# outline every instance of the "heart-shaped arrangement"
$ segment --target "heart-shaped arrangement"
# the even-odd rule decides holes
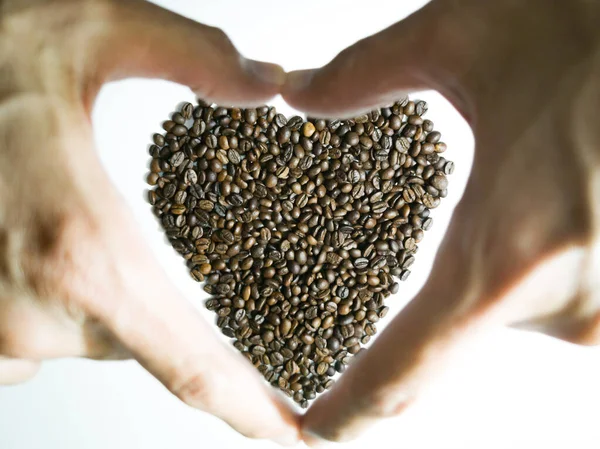
[[[197,106],[187,103],[163,125],[166,134],[155,134],[148,182],[153,187],[148,198],[175,250],[184,257],[195,281],[206,281],[204,288],[211,296],[205,306],[218,314],[217,326],[266,378],[303,407],[333,384],[332,375],[343,372],[352,355],[357,354],[376,332],[375,324],[388,313],[383,299],[399,290],[393,276],[405,281],[424,233],[431,225],[430,211],[447,195],[447,175],[453,172],[453,163],[439,155],[447,149],[431,121],[422,117],[427,110],[426,102],[403,100],[351,120],[287,118],[268,105],[253,109],[221,108],[201,101]]]

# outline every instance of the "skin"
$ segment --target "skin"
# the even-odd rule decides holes
[[[15,383],[32,377],[43,359],[72,356],[106,359],[134,357],[176,395],[191,406],[214,414],[245,435],[292,444],[298,439],[299,419],[266,388],[248,363],[217,340],[211,326],[203,321],[168,281],[135,231],[137,227],[104,173],[94,152],[89,114],[99,88],[107,81],[133,76],[160,77],[191,86],[201,96],[223,104],[249,105],[264,102],[281,90],[288,103],[313,115],[344,117],[393,101],[405,92],[433,87],[447,97],[469,121],[476,138],[476,155],[468,186],[437,256],[430,281],[366,352],[355,361],[331,391],[317,400],[302,420],[304,438],[312,444],[353,439],[374,421],[401,413],[452,359],[453,352],[488,328],[507,325],[533,329],[582,345],[600,342],[600,302],[597,276],[599,264],[600,136],[595,113],[600,102],[600,6],[596,1],[437,0],[404,21],[345,50],[323,69],[284,74],[279,67],[242,59],[221,31],[192,22],[140,0],[0,0],[0,383]]]
[[[238,53],[222,31],[190,21],[142,0],[0,0],[0,384],[13,384],[32,378],[42,360],[63,357],[87,357],[97,359],[135,358],[183,402],[221,418],[244,435],[292,444],[298,440],[298,418],[242,357],[221,343],[212,329],[170,283],[137,232],[137,226],[105,174],[95,152],[89,113],[99,88],[107,81],[135,76],[167,79],[190,86],[201,96],[226,104],[247,105],[263,103],[279,91],[285,75],[281,67],[247,60]]]
[[[471,124],[476,143],[474,164],[464,196],[456,209],[426,286],[376,340],[370,349],[353,363],[332,390],[318,399],[303,418],[303,435],[312,445],[353,439],[378,419],[399,415],[435,379],[465,342],[494,327],[507,325],[536,330],[579,345],[600,343],[600,246],[600,134],[597,117],[600,92],[600,3],[593,1],[508,0],[484,3],[478,0],[437,0],[403,21],[348,48],[322,69],[289,73],[283,92],[288,103],[315,116],[343,117],[393,101],[405,92],[434,88],[450,100]]]

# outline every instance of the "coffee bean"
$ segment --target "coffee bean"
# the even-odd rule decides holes
[[[406,203],[410,203],[414,202],[417,198],[417,196],[414,189],[412,188],[408,188],[404,190],[403,195],[404,201],[406,201]]]
[[[177,124],[172,128],[170,132],[174,135],[178,137],[180,137],[186,134],[187,134],[188,130],[185,126],[181,124]]]
[[[302,128],[302,132],[303,136],[307,137],[311,137],[314,133],[316,129],[313,123],[309,122],[307,122],[303,124]]]
[[[281,145],[286,143],[289,142],[291,137],[292,133],[291,129],[287,126],[281,128],[280,129],[277,133],[277,142]]]
[[[322,320],[321,327],[324,329],[330,329],[333,325],[335,321],[334,317],[332,316],[328,316]]]
[[[319,363],[316,370],[318,375],[325,375],[329,367],[329,364],[324,362],[320,362],[322,363]]]
[[[280,325],[279,329],[281,334],[284,335],[288,335],[291,330],[292,326],[292,322],[288,319],[283,319]]]
[[[287,125],[290,129],[295,130],[301,129],[300,128],[304,122],[303,118],[299,116],[293,116],[288,120]]]
[[[435,175],[428,181],[430,182],[432,186],[438,190],[442,190],[447,188],[448,184],[447,178],[443,175]]]
[[[441,135],[442,134],[437,131],[433,131],[427,135],[426,140],[427,142],[435,144],[436,143],[440,141]]]
[[[188,103],[184,103],[181,109],[181,113],[184,119],[187,120],[191,119],[192,117],[194,107],[191,103],[187,102]]]
[[[184,162],[185,158],[185,154],[180,151],[175,153],[170,157],[169,162],[173,167],[177,167],[181,165]]]
[[[240,163],[241,161],[241,159],[239,153],[234,149],[229,149],[227,154],[229,162],[236,165]]]
[[[359,258],[355,260],[354,265],[357,269],[359,269],[366,268],[369,264],[369,260],[365,258]]]
[[[342,373],[344,372],[346,367],[344,363],[340,361],[337,361],[335,364],[335,369],[338,373]]]
[[[269,175],[265,182],[265,186],[270,189],[275,187],[276,185],[277,187],[278,179],[277,177],[273,175]]]
[[[351,146],[356,146],[359,142],[359,137],[358,133],[354,132],[349,132],[344,135],[344,139],[345,143]]]
[[[284,359],[282,354],[278,352],[273,352],[270,356],[270,360],[273,365],[276,366],[280,365],[284,363]]]
[[[157,133],[153,135],[153,141],[157,146],[161,147],[165,145],[165,140],[163,135]]]

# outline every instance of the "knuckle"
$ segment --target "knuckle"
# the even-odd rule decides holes
[[[232,43],[228,36],[221,28],[215,27],[206,27],[206,33],[211,41],[215,44],[219,46],[232,47]]]
[[[575,344],[583,346],[596,346],[600,345],[600,312],[594,316],[594,317],[578,328],[576,332],[572,333],[565,338],[568,341]]]
[[[84,288],[85,267],[91,263],[97,240],[97,229],[92,219],[85,213],[76,213],[71,212],[64,214],[56,214],[49,219],[39,220],[35,228],[28,237],[24,257],[24,265],[27,285],[37,297],[52,297],[57,296],[68,297],[76,290]]]
[[[352,46],[343,50],[335,57],[330,66],[330,67],[334,68],[335,72],[340,74],[349,73],[356,73],[361,63],[365,59],[365,55],[368,55],[371,47],[370,41],[367,39],[363,39]],[[331,79],[332,83],[333,79]]]
[[[0,299],[0,361],[2,356],[35,360],[44,359],[52,348],[54,335],[49,329],[44,311],[24,298],[17,299],[5,296]]]
[[[548,321],[543,320],[539,323],[534,322],[525,323],[524,329],[536,330],[550,336],[576,345],[585,346],[595,346],[600,345],[600,311],[591,313],[590,315],[580,314],[568,308],[567,311],[553,317]]]
[[[205,53],[205,57],[213,60],[215,64],[221,64],[225,61],[230,64],[235,58],[240,58],[237,50],[226,33],[219,28],[207,26],[203,30],[203,35],[204,41],[207,45]]]
[[[0,385],[13,385],[25,382],[35,377],[40,368],[39,363],[25,360],[13,359],[4,359],[0,356]]]
[[[192,407],[203,410],[212,411],[216,410],[218,405],[216,396],[214,382],[210,381],[210,376],[207,372],[200,371],[186,377],[184,381],[177,386],[169,389],[182,401],[186,404]]]
[[[15,348],[12,337],[5,332],[0,332],[0,354],[6,356],[14,356]]]
[[[377,420],[395,417],[401,414],[413,401],[412,396],[405,390],[392,383],[385,385],[380,385],[371,390],[364,391],[364,385],[352,384],[343,385],[344,392],[359,392],[355,394],[345,394],[349,398],[345,405],[343,415],[339,425],[327,427],[327,433],[326,438],[331,441],[338,442],[344,442],[348,437],[346,423],[350,421],[355,417],[360,416],[369,419],[373,419]]]
[[[380,391],[373,395],[373,397],[363,406],[368,407],[368,415],[378,419],[392,418],[399,415],[407,408],[411,401],[407,398],[402,396],[399,392],[387,389]]]
[[[38,45],[50,36],[64,38],[74,32],[81,34],[90,23],[105,23],[118,17],[118,3],[114,0],[87,0],[83,2],[73,1],[64,1],[57,5],[51,2],[18,2],[13,6],[7,6],[4,14],[0,14],[0,31],[13,38],[17,39],[21,42],[33,42]],[[28,39],[23,39],[26,35]]]
[[[120,17],[124,11],[124,6],[129,2],[121,2],[117,0],[87,0],[84,2],[76,2],[67,12],[71,17],[75,17],[79,19],[80,23],[87,26],[91,23],[99,21],[103,23],[112,23]],[[80,29],[85,29],[84,25]]]
[[[15,358],[35,358],[43,352],[43,349],[38,341],[27,332],[9,332],[5,331],[0,333],[0,355]]]

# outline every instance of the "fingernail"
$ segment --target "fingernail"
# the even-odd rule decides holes
[[[286,81],[286,90],[291,91],[300,91],[305,89],[311,84],[315,71],[313,70],[299,70],[297,71],[293,71],[287,74]]]
[[[245,59],[243,63],[244,69],[253,76],[268,84],[274,84],[272,85],[282,86],[286,79],[285,71],[279,65],[262,62],[249,59]]]

